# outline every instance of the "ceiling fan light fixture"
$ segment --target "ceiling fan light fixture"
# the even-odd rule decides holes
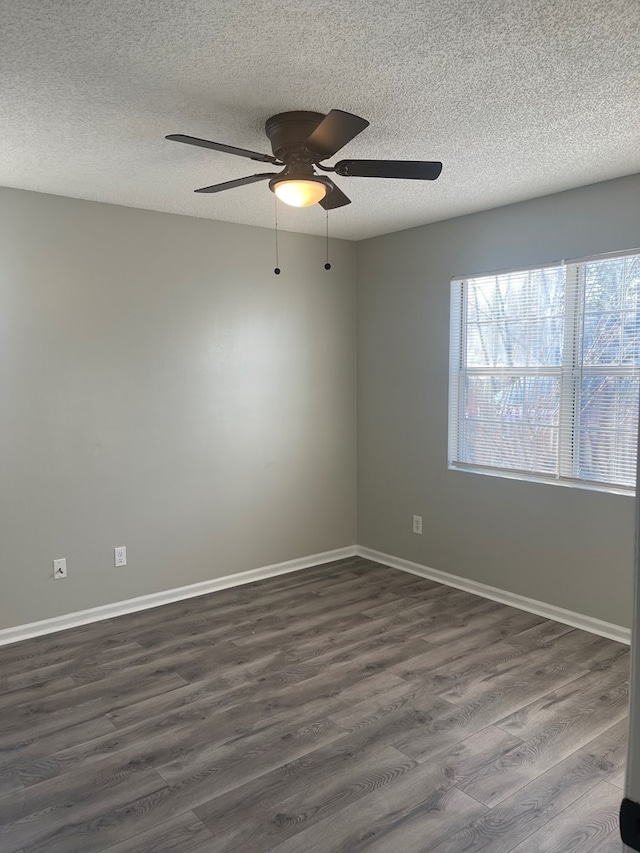
[[[289,205],[296,207],[307,207],[319,202],[327,195],[327,186],[325,181],[312,178],[286,178],[280,180],[272,181],[270,184],[272,190],[280,200]]]

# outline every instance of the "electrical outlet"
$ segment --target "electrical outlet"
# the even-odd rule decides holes
[[[114,566],[119,567],[127,565],[126,546],[119,546],[114,549]]]
[[[54,579],[62,579],[67,578],[67,567],[66,558],[61,558],[53,561],[53,575]]]
[[[414,514],[413,519],[413,525],[412,530],[414,534],[422,535],[422,517]]]

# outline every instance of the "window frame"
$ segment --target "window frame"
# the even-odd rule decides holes
[[[635,497],[637,487],[582,478],[578,475],[579,461],[579,448],[575,438],[579,429],[578,384],[583,377],[581,324],[584,287],[584,266],[592,261],[611,260],[640,255],[640,249],[636,248],[572,259],[452,277],[450,283],[449,395],[448,420],[448,470],[482,474],[489,476],[570,487]],[[470,367],[466,364],[467,346],[466,336],[468,327],[465,285],[469,280],[541,270],[561,266],[565,268],[566,281],[562,361],[560,366],[498,368]],[[504,467],[496,467],[460,461],[464,444],[465,381],[470,375],[490,375],[493,370],[503,376],[521,377],[525,375],[559,378],[558,460],[557,475]],[[621,377],[640,376],[640,363],[633,365],[590,365],[585,369],[589,376]]]

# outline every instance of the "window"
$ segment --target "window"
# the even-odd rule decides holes
[[[625,254],[526,270],[463,279],[452,282],[449,441],[449,467],[531,479],[593,486],[608,490],[633,492],[636,480],[636,457],[640,377],[640,254]]]

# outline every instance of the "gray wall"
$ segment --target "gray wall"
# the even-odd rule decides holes
[[[332,272],[324,271],[324,243],[320,238],[281,234],[281,277],[273,276],[273,231],[3,189],[0,198],[0,628],[24,623],[355,543],[355,245],[335,241]],[[51,559],[68,558],[69,579],[52,581]],[[129,566],[113,569],[113,547],[127,545]]]
[[[334,242],[334,270],[325,273],[322,239],[283,233],[280,278],[272,275],[273,232],[0,188],[0,627],[7,627],[355,543],[355,283],[358,252],[358,543],[623,625],[630,625],[635,501],[626,497],[447,471],[449,284],[451,276],[635,247],[640,243],[640,175],[354,244]],[[51,559],[68,557],[69,580],[51,580]],[[113,546],[127,544],[129,566],[113,569]],[[410,533],[413,513],[424,516],[423,537]]]
[[[640,176],[634,176],[377,238],[358,244],[358,544],[625,626],[631,625],[634,501],[631,497],[447,471],[448,354],[450,281],[451,277],[638,247],[640,243]],[[423,536],[411,534],[412,514],[424,516]]]

